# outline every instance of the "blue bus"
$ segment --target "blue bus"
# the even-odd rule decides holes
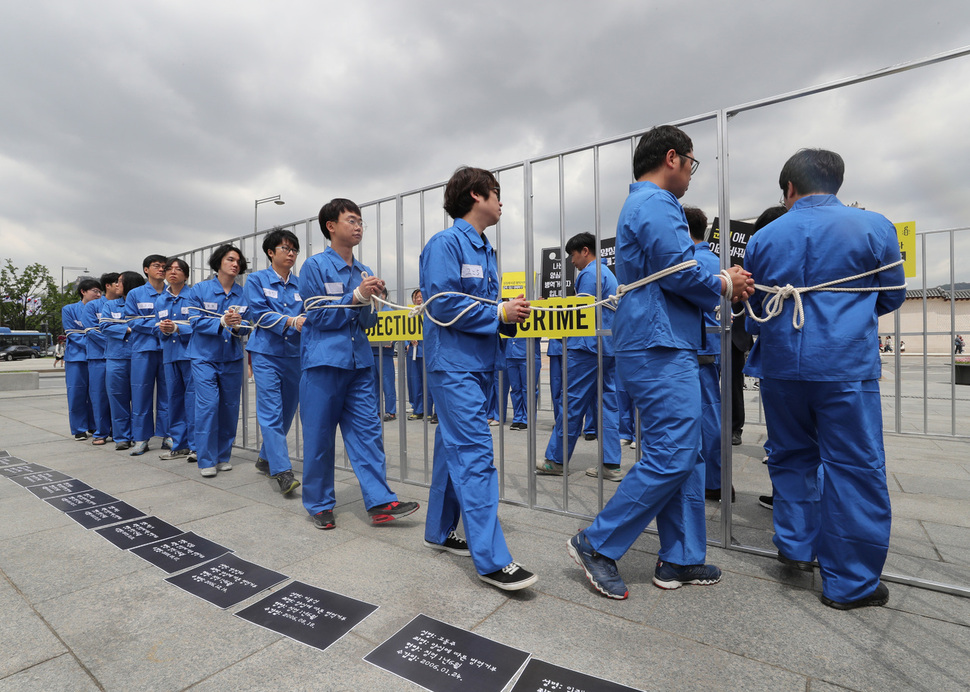
[[[51,334],[37,331],[27,330],[12,330],[7,327],[0,327],[0,349],[13,345],[26,345],[38,352],[38,356],[46,354],[52,343],[52,339]]]

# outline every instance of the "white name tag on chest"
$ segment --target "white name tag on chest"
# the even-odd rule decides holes
[[[157,312],[157,317],[162,318],[164,318],[168,316],[169,312],[168,310],[161,310]]]
[[[264,296],[275,299],[278,298],[278,294],[277,290],[269,288],[263,288]]]
[[[328,294],[343,294],[343,283],[325,283],[325,288]]]
[[[483,269],[481,265],[475,265],[463,264],[461,268],[461,278],[484,278]]]
[[[148,309],[148,310],[153,309],[154,305],[153,303],[147,302],[145,303],[137,303],[137,307],[139,310],[143,310]]]
[[[211,302],[204,302],[204,307],[206,310],[215,311],[219,308],[218,307],[217,303]]]
[[[183,307],[181,308],[181,312],[184,316],[185,315],[189,314],[190,311],[188,307]]]
[[[295,293],[294,296],[294,297],[295,302],[302,302],[302,298],[300,297],[299,293]]]
[[[112,312],[111,314],[113,319],[121,319],[122,317],[122,313],[118,312]]]

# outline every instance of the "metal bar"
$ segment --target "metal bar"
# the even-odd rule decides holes
[[[541,349],[539,339],[529,338],[526,342],[526,381],[527,431],[529,442],[527,452],[527,462],[528,496],[532,496],[536,494],[537,481],[535,472],[537,453],[537,398],[539,383],[539,375],[535,363],[536,348]],[[525,295],[528,300],[535,299],[535,284],[534,213],[533,171],[530,162],[523,165],[523,199],[524,203],[523,222],[526,261],[525,266]]]
[[[408,472],[409,468],[407,450],[407,388],[406,384],[407,364],[407,359],[405,351],[405,341],[397,341],[394,348],[397,354],[397,390],[405,396],[399,398],[398,412],[399,447],[402,479],[406,479],[410,476]],[[396,303],[403,305],[406,290],[404,282],[404,258],[405,254],[404,235],[403,196],[399,195],[395,198],[395,212],[397,269],[397,298]]]
[[[732,414],[732,399],[731,378],[732,372],[732,353],[730,337],[730,316],[733,304],[722,297],[720,303],[721,332],[720,337],[721,365],[720,391],[721,435],[720,445],[721,459],[721,493],[720,514],[721,524],[720,541],[722,546],[730,546],[733,526],[732,504],[730,500],[733,477]],[[719,111],[717,121],[717,140],[718,214],[720,229],[720,265],[722,269],[730,268],[731,246],[729,182],[728,115],[723,111]]]

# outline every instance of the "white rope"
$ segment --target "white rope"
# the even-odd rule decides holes
[[[194,319],[206,318],[207,319],[217,319],[222,323],[223,327],[228,328],[233,332],[238,329],[249,329],[251,330],[255,328],[250,322],[244,320],[238,325],[234,327],[230,327],[223,322],[224,314],[220,313],[196,306],[188,306],[188,310],[194,310],[203,313],[189,318],[189,324]],[[231,305],[227,307],[227,311],[232,312],[239,312],[240,308],[247,307],[238,305]],[[233,335],[239,336],[237,333]]]

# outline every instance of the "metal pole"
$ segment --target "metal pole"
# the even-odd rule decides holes
[[[733,450],[731,436],[731,426],[726,424],[732,420],[731,395],[732,353],[730,346],[730,325],[731,303],[722,296],[720,310],[721,332],[720,336],[721,354],[720,402],[721,424],[721,545],[726,548],[731,544],[732,528],[732,506],[731,501]],[[718,189],[718,214],[720,229],[720,258],[722,270],[730,267],[730,217],[728,147],[728,116],[722,109],[717,116],[717,165]]]

